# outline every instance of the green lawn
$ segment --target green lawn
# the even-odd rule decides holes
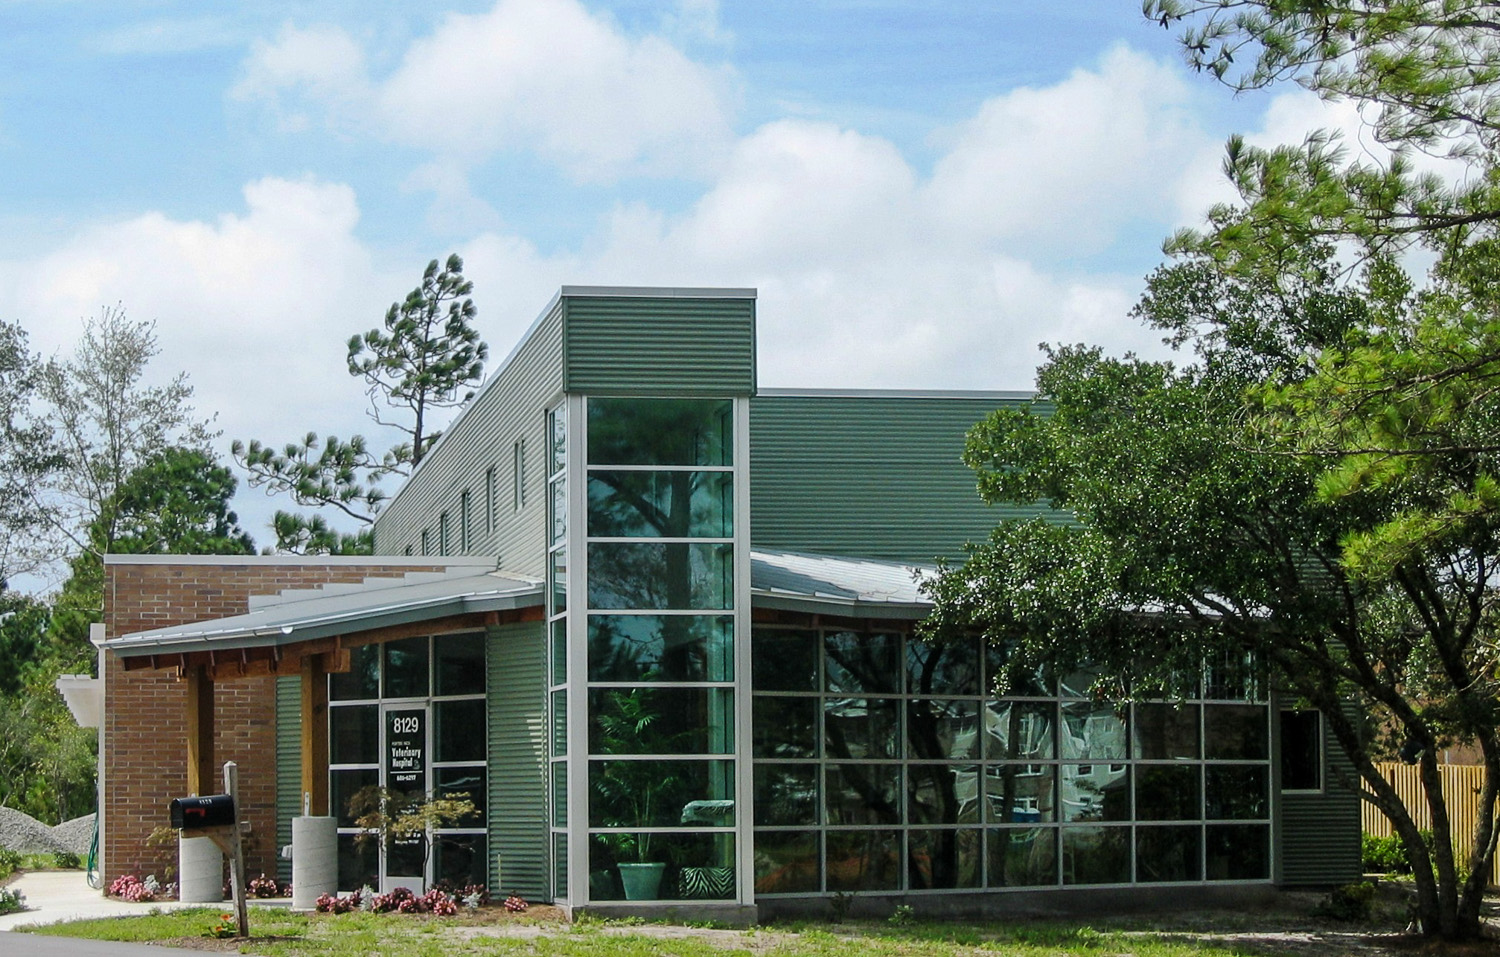
[[[876,922],[760,928],[742,931],[672,927],[668,925],[590,921],[573,924],[518,920],[474,924],[462,918],[438,919],[364,913],[307,916],[260,908],[251,911],[252,940],[238,943],[242,952],[274,957],[361,957],[377,953],[385,957],[463,957],[467,955],[521,955],[543,957],[655,957],[665,954],[699,957],[971,957],[1067,955],[1157,957],[1264,955],[1279,953],[1276,948],[1127,930],[1097,930],[1081,924],[914,924],[900,927]],[[203,909],[117,919],[87,921],[37,928],[36,933],[125,941],[163,941],[199,937],[220,920],[221,909]]]

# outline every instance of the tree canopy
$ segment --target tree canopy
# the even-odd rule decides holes
[[[372,420],[401,433],[401,439],[385,453],[374,453],[363,435],[355,435],[346,440],[310,432],[301,439],[278,448],[255,440],[232,443],[233,458],[248,472],[251,487],[264,487],[271,494],[289,494],[298,505],[313,508],[330,508],[363,525],[372,524],[386,497],[379,484],[387,475],[408,475],[440,435],[432,426],[432,411],[465,403],[474,393],[466,387],[478,383],[489,351],[471,324],[477,313],[471,297],[472,283],[464,278],[462,258],[453,253],[441,264],[433,259],[425,270],[420,284],[387,311],[383,326],[352,337],[348,342],[347,371],[366,382]],[[368,552],[371,542],[367,530],[351,534],[337,532],[320,516],[278,511],[273,521],[278,550],[290,552]],[[403,411],[403,419],[386,418],[391,409]]]

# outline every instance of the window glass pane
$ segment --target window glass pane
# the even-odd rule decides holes
[[[897,765],[841,764],[826,766],[825,798],[826,823],[837,825],[864,824],[898,824],[901,820],[901,770]]]
[[[589,893],[594,901],[631,900],[727,900],[735,897],[734,834],[725,833],[627,834],[629,833],[593,834],[589,841]]]
[[[1108,884],[1129,883],[1131,879],[1131,829],[1127,827],[1072,827],[1061,830],[1063,874],[1063,884]]]
[[[982,815],[979,793],[980,775],[977,765],[941,765],[916,764],[908,766],[908,824],[939,824],[980,823]]]
[[[906,703],[907,758],[935,760],[978,759],[979,755],[979,702],[971,700],[911,700]]]
[[[977,829],[955,830],[914,830],[908,832],[908,888],[913,889],[942,889],[979,887],[982,883],[981,859],[984,847],[984,832]]]
[[[827,885],[830,892],[898,889],[900,878],[901,832],[890,830],[867,831],[835,831],[826,833],[827,855]]]
[[[732,464],[732,399],[713,399],[590,398],[588,402],[588,463],[595,465],[700,465],[727,466]]]
[[[360,840],[360,834],[339,834],[337,838],[338,858],[338,889],[343,892],[351,892],[366,886],[379,887],[378,841],[373,840]]]
[[[753,699],[753,755],[759,758],[812,758],[817,756],[818,729],[821,710],[819,699],[811,697],[758,696]]]
[[[455,799],[468,799],[476,809],[474,813],[449,826],[456,828],[481,828],[485,826],[487,808],[486,769],[481,766],[434,769],[434,774],[436,781],[435,790],[440,797]]]
[[[1009,650],[986,644],[983,649],[985,670],[981,692],[985,694],[993,694],[1004,678],[1004,697],[1052,697],[1054,682],[1044,670],[1022,666],[1012,655]]]
[[[732,546],[725,544],[665,543],[615,543],[593,542],[587,545],[590,608],[609,609],[728,609],[733,607],[733,569]]]
[[[1083,698],[1087,699],[1095,697],[1092,690],[1103,672],[1101,668],[1091,665],[1085,665],[1059,677],[1058,692],[1060,696],[1067,698]]]
[[[1268,825],[1210,825],[1206,828],[1207,862],[1207,880],[1263,880],[1269,877]]]
[[[553,884],[555,896],[559,899],[566,899],[568,895],[568,835],[564,833],[555,833],[553,837]]]
[[[1199,757],[1198,737],[1199,733],[1199,708],[1195,705],[1138,704],[1135,709],[1135,722],[1133,726],[1134,757],[1151,760],[1178,759],[1195,759]]]
[[[897,701],[891,699],[832,698],[824,700],[824,752],[826,757],[865,759],[879,758],[892,759],[900,757],[900,718]]]
[[[484,835],[474,834],[440,834],[434,842],[433,853],[434,876],[437,881],[449,881],[458,889],[470,885],[484,885],[486,881],[486,839]]]
[[[1057,830],[1053,828],[1003,828],[988,831],[988,882],[990,887],[1021,887],[1054,885],[1058,882],[1057,867]]]
[[[567,741],[567,698],[565,690],[558,690],[551,693],[551,739],[552,755],[561,756],[568,754]]]
[[[814,691],[818,689],[817,678],[818,634],[814,631],[802,631],[756,628],[752,642],[753,672],[753,687],[759,691]]]
[[[898,666],[901,636],[894,634],[842,632],[824,634],[826,687],[829,691],[846,692],[898,693],[900,677]]]
[[[668,760],[654,759],[590,761],[590,827],[675,827],[732,826],[735,822],[734,795],[734,762],[725,760]]]
[[[960,642],[933,644],[912,640],[907,641],[907,692],[912,694],[935,695],[973,695],[981,693],[978,647],[973,639]]]
[[[484,636],[481,632],[469,634],[442,636],[435,639],[435,673],[436,685],[435,694],[441,696],[485,693],[485,659]]]
[[[1056,706],[1049,703],[1000,701],[988,702],[983,711],[987,757],[992,760],[1048,760],[1055,757]]]
[[[1136,828],[1136,881],[1143,883],[1196,881],[1201,880],[1201,828],[1197,826],[1155,826]]]
[[[1263,765],[1210,765],[1205,768],[1206,784],[1205,816],[1210,819],[1264,819],[1269,817],[1268,789],[1268,768]]]
[[[1268,709],[1259,705],[1215,705],[1205,707],[1205,758],[1214,759],[1265,760],[1268,756]]]
[[[566,683],[567,665],[567,619],[558,619],[551,622],[550,628],[551,636],[551,683],[555,685]]]
[[[551,553],[549,574],[550,582],[551,605],[550,614],[560,614],[567,610],[567,564],[565,550],[556,550]]]
[[[1090,764],[1062,764],[1059,769],[1059,792],[1063,821],[1130,821],[1130,779],[1128,767],[1122,764],[1094,763]]]
[[[821,887],[821,868],[819,858],[819,834],[815,831],[757,831],[754,836],[755,890],[757,894],[805,893],[818,892]]]
[[[814,826],[818,824],[819,791],[818,787],[819,767],[813,764],[792,765],[756,764],[754,771],[755,806],[754,823],[758,826]]]
[[[552,779],[552,826],[557,827],[566,827],[568,822],[567,791],[568,770],[566,762],[556,761],[551,763]]]
[[[358,770],[330,770],[330,811],[337,819],[338,827],[354,827],[355,814],[350,813],[350,801],[361,789],[378,786],[379,780],[379,769],[360,769]]]
[[[1316,711],[1281,711],[1279,716],[1281,745],[1281,789],[1286,790],[1317,790],[1322,788],[1321,713]]]
[[[593,688],[588,691],[590,754],[728,754],[734,751],[734,692],[724,688],[636,687],[632,688]]]
[[[1055,782],[1056,766],[1051,764],[1014,764],[988,765],[985,771],[985,800],[988,806],[988,820],[993,823],[1044,823],[1056,821]]]
[[[550,494],[550,509],[551,535],[549,545],[559,545],[565,540],[567,531],[567,486],[565,478],[560,477],[549,484]]]
[[[378,706],[373,705],[335,707],[329,708],[330,750],[329,761],[333,764],[373,764],[379,762],[379,731]]]
[[[350,671],[331,674],[329,695],[332,700],[373,700],[379,697],[380,645],[365,645],[350,649]]]
[[[1176,821],[1201,819],[1200,784],[1199,780],[1200,766],[1196,764],[1177,765],[1137,765],[1136,770],[1136,819],[1141,820]]]
[[[548,413],[548,474],[555,474],[564,468],[566,461],[566,413],[564,409],[558,408]]]
[[[389,642],[381,646],[384,650],[384,697],[426,697],[429,693],[429,638],[424,636]]]
[[[485,703],[483,699],[455,701],[438,701],[433,704],[435,724],[435,760],[440,761],[484,761],[487,741]]]
[[[1062,722],[1059,743],[1062,758],[1091,759],[1122,759],[1126,757],[1126,724],[1122,707],[1105,702],[1083,701],[1066,701],[1061,704]]]
[[[732,472],[660,471],[621,471],[591,470],[588,483],[588,534],[593,537],[650,538],[728,538],[733,536]]]
[[[1252,652],[1237,649],[1230,651],[1225,651],[1211,657],[1205,667],[1204,686],[1204,697],[1209,699],[1239,701],[1264,701],[1266,683],[1264,673],[1257,656]]]
[[[733,616],[591,615],[588,620],[589,634],[589,681],[733,681]]]

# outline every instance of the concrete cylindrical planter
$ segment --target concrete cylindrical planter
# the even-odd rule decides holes
[[[304,816],[292,819],[292,910],[314,911],[317,898],[324,893],[333,894],[338,890],[337,819],[330,816]]]
[[[212,839],[207,837],[183,838],[179,837],[179,901],[197,903],[215,903],[224,901],[224,855]]]

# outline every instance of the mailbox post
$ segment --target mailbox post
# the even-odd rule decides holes
[[[223,768],[225,794],[174,798],[169,805],[172,826],[177,829],[182,837],[208,837],[230,858],[232,896],[236,908],[239,937],[248,938],[249,934],[245,889],[242,837],[238,819],[238,778],[236,762],[226,762]]]

